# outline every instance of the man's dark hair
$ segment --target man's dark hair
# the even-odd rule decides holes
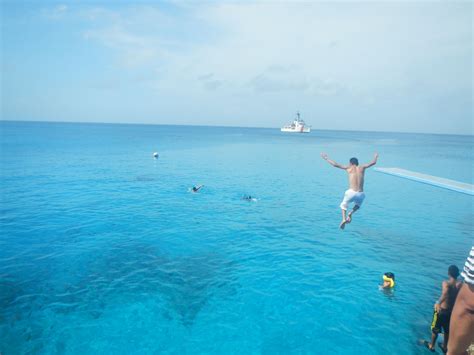
[[[353,165],[358,166],[359,164],[358,159],[354,157],[350,159],[350,164]]]
[[[384,275],[389,278],[390,278],[395,281],[395,275],[391,272],[386,272]]]
[[[448,269],[448,275],[455,279],[457,279],[459,276],[459,270],[457,266],[453,265],[450,265]]]

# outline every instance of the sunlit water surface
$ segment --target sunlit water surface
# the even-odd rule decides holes
[[[341,200],[347,185],[345,173],[330,166],[319,157],[321,151],[344,163],[353,155],[367,162],[377,150],[380,154],[379,167],[398,167],[472,183],[473,137],[382,133],[315,131],[307,135],[283,134],[277,130],[261,129],[131,125],[22,123],[1,122],[0,299],[0,351],[4,354],[35,353],[98,354],[111,353],[134,354],[142,353],[383,354],[426,353],[417,340],[429,337],[432,308],[449,264],[463,264],[473,240],[473,197],[371,171],[366,176],[366,201],[344,232],[339,230]],[[394,271],[398,285],[392,293],[377,290],[383,272]],[[192,194],[187,189],[196,184],[206,184],[200,193]],[[257,202],[242,201],[245,193],[257,197]],[[153,151],[161,153],[158,161],[152,158]]]

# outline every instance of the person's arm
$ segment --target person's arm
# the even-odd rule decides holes
[[[448,346],[449,354],[466,354],[466,350],[470,345],[474,343],[474,284],[466,282],[462,285],[455,302],[451,317],[451,322]]]
[[[448,287],[446,282],[444,281],[443,280],[442,287],[442,293],[439,299],[435,304],[435,309],[438,313],[440,309],[440,304],[441,304],[447,300],[448,292]]]
[[[375,153],[374,156],[373,160],[370,162],[366,164],[362,165],[363,169],[371,167],[375,165],[376,165],[378,158],[378,153]]]
[[[321,153],[321,157],[334,167],[346,170],[349,167],[345,166],[344,166],[330,159],[326,153]]]

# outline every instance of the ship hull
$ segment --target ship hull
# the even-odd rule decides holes
[[[298,133],[310,133],[311,128],[304,127],[306,128],[301,129],[297,129],[281,128],[281,132]]]

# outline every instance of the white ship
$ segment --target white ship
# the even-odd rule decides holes
[[[310,133],[311,127],[306,125],[306,123],[300,118],[300,114],[301,113],[297,112],[295,120],[289,125],[287,125],[281,128],[281,131],[284,132],[306,133]]]

